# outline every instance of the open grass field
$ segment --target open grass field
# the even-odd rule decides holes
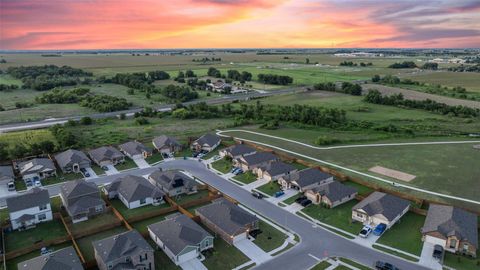
[[[233,166],[232,167],[232,162],[227,160],[224,158],[221,159],[216,161],[212,163],[211,164],[212,167],[217,170],[223,173],[229,173],[231,170]]]
[[[71,224],[70,229],[73,235],[74,234],[79,233],[91,230],[95,230],[98,226],[102,226],[117,223],[120,221],[113,213],[114,212],[108,212],[92,217],[91,216],[88,220],[73,224]]]
[[[52,141],[56,141],[53,135],[49,130],[43,129],[34,130],[24,131],[18,132],[4,133],[0,135],[0,142],[5,143],[9,145],[20,144],[29,144],[41,142],[47,140]]]
[[[177,197],[173,198],[176,203],[180,205],[185,203],[200,199],[207,197],[208,197],[209,191],[207,190],[200,190],[196,193],[188,195],[184,194],[180,195]]]
[[[110,202],[115,209],[128,221],[129,219],[137,217],[147,213],[161,209],[170,207],[169,203],[164,203],[160,205],[157,206],[149,205],[133,209],[128,209],[123,203],[123,202],[118,199],[115,199],[110,201]]]
[[[420,73],[412,74],[404,74],[402,77],[411,79],[415,81],[418,81],[433,84],[439,84],[450,87],[461,86],[465,88],[470,91],[480,92],[480,77],[478,73],[470,72],[457,72],[439,71],[437,72]]]
[[[54,220],[38,224],[35,229],[33,229],[22,231],[16,231],[9,233],[5,235],[5,250],[8,252],[13,251],[27,247],[42,241],[47,241],[63,237],[67,235],[67,233],[64,226],[60,220]]]
[[[281,246],[287,238],[287,235],[286,235],[278,230],[272,226],[263,221],[260,221],[259,226],[259,227],[262,232],[261,234],[257,235],[256,239],[253,242],[262,249],[267,252],[269,252]]]

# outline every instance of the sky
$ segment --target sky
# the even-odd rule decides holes
[[[87,49],[236,48],[419,48],[465,48],[480,47],[480,0],[333,0],[329,1],[323,0],[0,0],[0,49],[6,50]]]

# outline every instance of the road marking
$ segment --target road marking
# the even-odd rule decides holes
[[[309,253],[308,255],[317,261],[321,261],[323,260],[317,257],[312,254]]]

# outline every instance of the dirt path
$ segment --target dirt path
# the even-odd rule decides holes
[[[396,94],[401,93],[407,99],[418,100],[422,100],[429,99],[440,103],[444,103],[448,105],[455,106],[460,105],[468,107],[480,109],[480,102],[476,101],[467,100],[459,99],[443,96],[420,92],[419,91],[411,90],[395,87],[373,84],[365,84],[362,89],[366,89],[365,93],[368,93],[368,89],[375,89],[379,91],[383,94]]]

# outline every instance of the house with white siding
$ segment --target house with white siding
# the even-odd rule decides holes
[[[13,197],[6,198],[7,207],[9,211],[9,216],[12,229],[17,230],[23,230],[35,227],[38,223],[49,221],[53,219],[53,216],[51,207],[49,194],[47,190],[38,188],[34,188],[20,195]]]

